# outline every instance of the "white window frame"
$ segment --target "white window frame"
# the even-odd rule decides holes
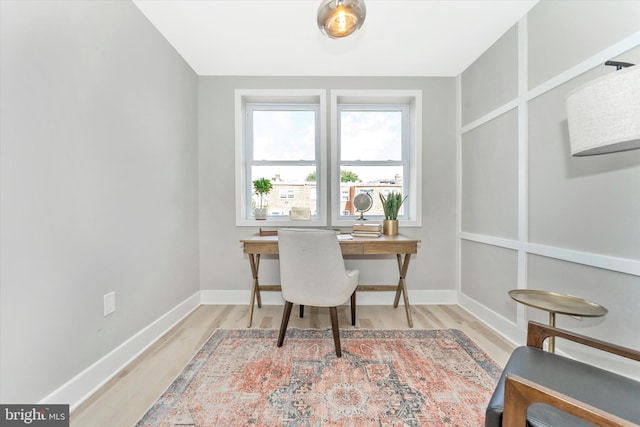
[[[418,90],[331,90],[330,95],[331,117],[331,177],[332,185],[330,189],[331,199],[331,226],[351,226],[357,222],[357,218],[345,218],[340,216],[341,197],[340,186],[340,166],[338,162],[339,137],[338,124],[339,104],[366,105],[405,104],[409,106],[408,141],[408,147],[403,147],[403,160],[408,154],[408,176],[403,176],[403,180],[408,180],[404,187],[408,189],[407,200],[403,206],[404,214],[401,219],[403,227],[420,227],[422,223],[422,170],[422,91]],[[381,216],[374,219],[381,220],[385,218]],[[375,199],[373,203],[380,203]]]
[[[327,211],[328,192],[327,185],[328,156],[327,152],[326,119],[326,90],[317,89],[283,90],[259,89],[237,89],[235,93],[235,155],[236,226],[249,226],[253,227],[272,226],[326,226],[328,222]],[[268,218],[264,220],[256,220],[250,216],[251,210],[250,200],[253,192],[251,184],[247,178],[247,160],[245,151],[246,131],[245,123],[247,110],[247,105],[252,103],[313,104],[318,104],[320,113],[318,118],[319,146],[316,151],[318,166],[317,170],[316,183],[318,189],[317,207],[318,217],[309,221],[291,221],[288,215]]]

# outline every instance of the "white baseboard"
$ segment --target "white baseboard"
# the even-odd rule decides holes
[[[458,305],[480,320],[487,326],[495,332],[501,335],[506,339],[510,341],[515,345],[523,345],[526,341],[526,331],[520,329],[517,325],[462,293],[458,293],[457,296]]]
[[[201,293],[201,303],[205,305],[248,305],[250,298],[250,290],[244,290],[233,291],[227,290],[203,290]],[[441,304],[457,304],[457,291],[451,290],[409,290],[409,297],[410,304],[426,305]],[[392,304],[395,296],[395,292],[364,291],[357,293],[357,305],[385,305]],[[262,305],[283,305],[283,300],[280,292],[266,291],[262,291],[261,295]],[[403,298],[400,298],[400,304],[403,305]]]
[[[159,338],[200,305],[200,291],[196,293],[140,331],[109,353],[41,400],[38,404],[70,404],[70,410],[72,411],[105,384],[143,352]]]
[[[251,291],[211,290],[202,290],[194,294],[130,338],[122,344],[41,400],[39,404],[70,404],[71,412],[75,409],[162,336],[200,305],[248,305]],[[458,304],[496,331],[515,343],[523,342],[525,335],[517,326],[466,296],[454,290],[409,290],[409,297],[411,305],[437,305]],[[358,292],[358,305],[392,305],[396,292]],[[280,292],[261,292],[263,305],[283,305],[283,300]],[[402,297],[399,304],[403,305]]]

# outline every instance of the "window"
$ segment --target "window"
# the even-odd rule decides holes
[[[247,162],[247,182],[252,182],[256,179],[264,177],[270,179],[273,185],[273,196],[269,198],[269,211],[271,215],[280,216],[282,211],[288,211],[290,207],[287,202],[283,207],[281,200],[295,200],[295,191],[291,186],[305,184],[307,177],[318,174],[318,124],[319,110],[317,104],[267,103],[248,103],[246,107],[245,151]],[[317,212],[316,202],[311,200],[301,200],[298,207],[308,208],[313,212]],[[260,202],[259,198],[253,195],[252,205],[257,206]]]
[[[404,196],[408,196],[399,213],[399,219],[403,220],[403,225],[420,225],[420,175],[421,143],[420,121],[421,113],[421,93],[417,91],[333,91],[331,101],[332,119],[335,124],[332,134],[332,149],[334,156],[332,163],[332,181],[337,183],[332,190],[332,225],[346,225],[352,223],[359,215],[350,201],[357,193],[368,193],[373,199],[373,206],[367,214],[369,218],[384,219],[384,213],[380,201],[380,193],[386,197],[391,191],[401,192]]]
[[[359,216],[353,209],[352,199],[360,192],[370,193],[374,203],[366,217],[381,220],[383,216],[379,195],[387,195],[392,191],[401,191],[407,198],[399,214],[404,226],[421,226],[421,216],[421,91],[401,90],[380,91],[318,90],[236,90],[236,224],[242,226],[257,226],[253,211],[261,202],[253,193],[252,182],[258,178],[267,178],[273,183],[273,189],[266,197],[269,217],[259,225],[282,226],[351,226]],[[292,207],[310,208],[311,221],[291,221],[288,214]],[[330,94],[330,120],[326,115],[326,93]],[[330,121],[331,147],[327,146],[327,125]]]
[[[317,177],[324,178],[322,170],[325,163],[323,125],[327,121],[319,115],[325,98],[323,93],[316,91],[236,91],[236,188],[238,196],[236,203],[236,225],[255,225],[254,209],[260,206],[260,198],[253,194],[252,182],[259,178],[268,178],[274,187],[266,197],[268,208],[268,219],[260,225],[286,225],[289,220],[288,212],[293,207],[309,208],[312,213],[310,225],[326,225],[326,218],[322,218],[317,214],[323,211],[323,198],[318,193],[327,191]],[[316,196],[298,197],[315,191]]]
[[[407,104],[337,104],[337,120],[338,132],[337,145],[338,165],[340,173],[342,192],[345,186],[353,186],[356,193],[368,193],[374,202],[368,216],[385,215],[377,193],[388,192],[392,190],[406,194],[403,177],[409,169],[407,150],[408,145],[407,132],[409,109]],[[360,215],[350,203],[346,214],[342,213],[341,217],[348,218]],[[402,208],[398,218],[407,219]],[[342,205],[340,212],[344,212]]]

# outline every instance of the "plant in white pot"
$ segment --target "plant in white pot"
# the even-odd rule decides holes
[[[273,186],[271,181],[266,178],[260,178],[253,181],[253,185],[254,193],[260,197],[260,207],[255,209],[254,213],[257,220],[266,220],[267,216],[267,211],[266,206],[264,202],[264,197],[272,190]]]
[[[397,219],[398,213],[402,205],[408,196],[402,198],[402,194],[399,192],[392,191],[385,197],[381,192],[379,195],[383,208],[385,216],[385,220],[383,222],[383,234],[388,235],[398,235],[398,221]]]

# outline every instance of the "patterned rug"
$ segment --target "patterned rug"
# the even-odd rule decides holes
[[[336,358],[331,330],[303,330],[291,328],[287,332],[283,347],[276,348],[277,331],[261,329],[231,330],[217,330],[174,382],[139,422],[137,426],[358,426],[484,426],[484,411],[502,370],[460,330],[341,330],[342,358]]]

